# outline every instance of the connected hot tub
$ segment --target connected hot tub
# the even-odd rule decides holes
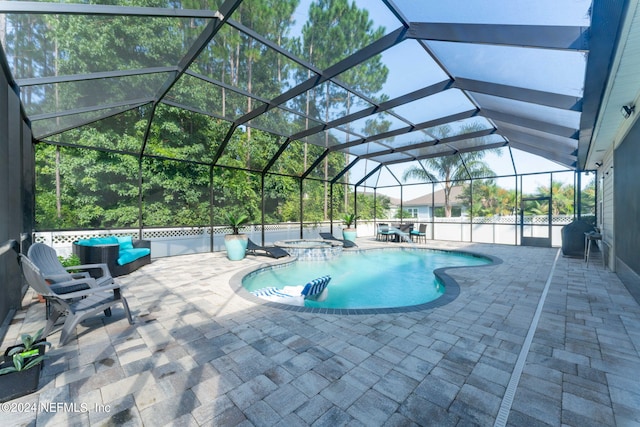
[[[291,256],[294,256],[303,261],[323,261],[335,258],[341,255],[343,248],[342,242],[334,241],[307,239],[298,239],[294,240],[275,241],[274,245],[283,249],[288,252]]]

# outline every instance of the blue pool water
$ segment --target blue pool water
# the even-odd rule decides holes
[[[490,263],[488,259],[463,253],[417,249],[372,250],[349,253],[344,252],[340,257],[320,263],[311,261],[296,261],[285,266],[277,268],[268,268],[250,274],[243,279],[243,287],[249,291],[270,287],[298,286],[325,275],[331,276],[326,300],[321,302],[307,300],[303,303],[308,307],[327,308],[349,308],[354,309],[404,307],[426,303],[435,300],[444,293],[444,288],[432,272],[436,269],[443,267],[484,265]]]

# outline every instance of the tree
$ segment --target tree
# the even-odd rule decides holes
[[[481,180],[472,180],[472,185],[466,184],[464,185],[462,193],[459,197],[463,200],[465,205],[471,216],[476,217],[499,215],[512,215],[516,206],[516,199],[515,190],[508,190],[501,187],[492,179]]]
[[[595,216],[596,212],[596,185],[595,178],[592,178],[589,182],[581,191],[581,212],[583,216]]]
[[[96,91],[121,107],[83,113],[80,119],[87,125],[47,138],[50,143],[37,145],[37,219],[39,228],[97,228],[138,227],[142,199],[142,226],[201,225],[219,222],[225,208],[241,211],[255,221],[261,219],[261,172],[276,153],[297,123],[277,109],[235,130],[213,168],[213,189],[211,184],[211,163],[234,120],[309,77],[311,72],[243,32],[225,25],[160,102],[130,109],[123,101],[152,98],[170,77],[167,73],[139,74],[69,83],[26,87],[22,100],[34,111],[46,113],[93,106]],[[86,74],[114,70],[132,70],[177,64],[202,32],[204,21],[193,18],[116,16],[112,17],[71,15],[39,16],[6,15],[16,31],[6,35],[7,52],[20,77]],[[293,40],[289,34],[299,0],[257,0],[241,4],[233,18],[285,49],[309,53],[301,56],[324,70],[384,35],[384,28],[375,28],[367,13],[348,0],[318,0],[310,6],[311,22],[332,24],[330,30],[308,26],[301,39]],[[282,175],[300,176],[329,147],[343,142],[327,131],[323,145],[320,138],[308,147],[303,141],[291,141],[265,177],[265,221],[299,220],[299,180]],[[304,183],[304,221],[326,219],[328,203],[337,206],[352,193],[348,186],[335,185],[332,202],[328,200],[327,179],[345,168],[347,158],[341,153],[330,153]],[[295,101],[306,108],[309,117],[329,121],[340,111],[350,111],[358,97],[329,81],[308,93]],[[338,78],[373,98],[381,90],[388,71],[376,55]],[[381,133],[388,124],[382,119],[367,122],[367,133]],[[130,0],[132,6],[168,6],[166,0]],[[186,8],[209,7],[209,1],[185,0],[179,3]],[[59,123],[50,120],[52,128],[66,126],[67,118],[62,116]],[[67,143],[88,148],[76,149],[63,147]],[[168,105],[185,104],[187,110]],[[240,90],[231,92],[226,84]]]
[[[374,208],[374,195],[371,193],[359,192],[357,194],[357,198],[358,218],[365,220],[377,218],[385,218],[389,209],[390,201],[388,196],[378,194],[375,200],[375,211]]]
[[[484,151],[473,151],[465,154],[464,160],[457,154],[427,159],[419,161],[421,166],[413,166],[403,172],[403,180],[414,179],[423,181],[440,182],[444,182],[445,212],[445,217],[451,217],[451,206],[450,195],[452,187],[467,179],[485,177],[496,174],[482,159],[486,156]],[[448,125],[437,127],[435,131],[439,140],[448,137],[452,132],[452,128]],[[462,133],[469,133],[479,130],[476,126],[468,125],[461,129]]]
[[[303,38],[298,43],[298,55],[321,69],[325,69],[363,48],[384,35],[384,27],[375,28],[367,10],[358,8],[355,2],[346,0],[317,0],[309,6],[309,18],[302,30]],[[387,78],[388,70],[381,60],[381,56],[377,55],[340,76],[341,80],[368,96],[372,96],[381,90]],[[333,84],[326,83],[311,90],[308,96],[312,99],[310,105],[321,106],[315,116],[330,122],[331,111],[340,106],[344,107],[346,115],[350,114],[351,106],[354,101],[354,95]],[[325,182],[324,218],[327,219],[328,207],[328,186]],[[344,187],[345,202],[343,207],[347,210],[348,187]],[[325,162],[325,181],[328,180],[328,158]],[[325,147],[329,146],[329,132],[325,136]],[[309,98],[306,98],[304,108],[309,109]],[[345,165],[348,159],[345,154]]]
[[[551,183],[551,192],[548,186],[541,185],[536,188],[535,193],[532,197],[547,197],[551,194],[552,201],[551,212],[552,215],[572,215],[574,212],[574,203],[575,197],[574,186],[571,184],[563,184],[557,180]],[[545,214],[549,211],[549,207],[548,203],[539,203],[539,207],[531,209],[531,210],[538,214]]]

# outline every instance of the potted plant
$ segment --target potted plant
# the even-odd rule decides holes
[[[44,355],[45,347],[51,344],[42,340],[42,329],[33,336],[24,333],[21,337],[22,344],[11,347],[6,351],[4,361],[0,366],[0,402],[5,402],[33,392],[37,390],[39,381],[41,367],[46,356]]]
[[[41,328],[35,335],[25,334],[21,334],[21,344],[9,347],[5,352],[4,362],[11,362],[13,356],[17,354],[21,355],[25,360],[29,361],[30,358],[37,356],[43,356],[45,352],[45,348],[52,345],[41,337],[45,328]]]
[[[356,227],[352,228],[358,218],[355,214],[345,214],[342,219],[344,224],[347,227],[342,230],[343,238],[344,240],[348,240],[354,242],[355,242],[357,234]]]
[[[245,215],[237,215],[229,214],[227,217],[227,223],[232,227],[232,234],[227,234],[224,241],[227,252],[227,256],[231,261],[241,260],[245,257],[248,240],[247,236],[239,233],[239,228],[248,221],[248,217]]]

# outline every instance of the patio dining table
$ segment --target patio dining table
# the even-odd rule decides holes
[[[403,240],[408,242],[411,241],[410,233],[413,228],[413,224],[405,224],[403,225],[393,225],[389,226],[388,233],[393,236],[393,242],[399,243]]]

